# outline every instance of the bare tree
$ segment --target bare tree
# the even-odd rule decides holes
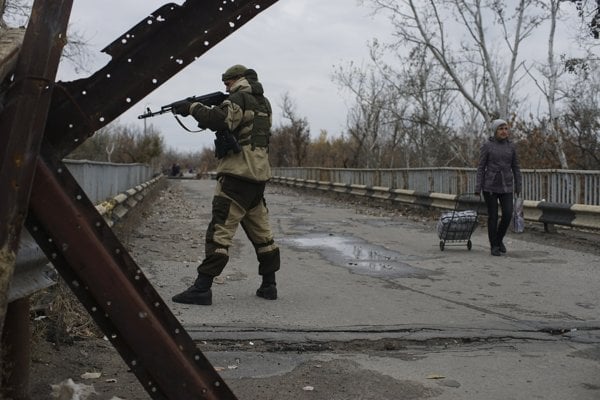
[[[355,104],[349,110],[347,117],[347,124],[348,132],[354,145],[354,153],[350,162],[354,165],[358,165],[369,168],[380,167],[381,153],[385,143],[385,113],[389,106],[390,98],[388,90],[389,86],[373,66],[358,66],[351,62],[344,66],[338,66],[331,78],[343,89],[348,90],[354,97]]]
[[[558,86],[560,77],[563,70],[555,55],[555,38],[560,4],[561,0],[547,0],[547,4],[542,7],[547,8],[548,18],[550,23],[548,39],[548,44],[546,64],[538,67],[538,69],[544,79],[543,81],[538,80],[528,69],[528,72],[543,95],[547,105],[548,118],[549,122],[547,125],[549,135],[555,138],[554,144],[556,153],[560,162],[561,168],[568,169],[569,167],[566,155],[564,151],[564,141],[560,131],[557,109],[557,105],[559,89]]]
[[[284,119],[288,120],[289,124],[282,126],[275,130],[275,134],[280,138],[274,138],[274,147],[283,150],[278,156],[286,158],[288,164],[291,160],[294,166],[303,166],[307,156],[307,152],[310,142],[310,128],[306,117],[299,117],[296,110],[296,105],[289,95],[289,93],[285,93],[282,97],[282,102],[281,106]],[[287,142],[289,146],[277,146],[278,143],[283,144],[282,142]],[[278,162],[285,162],[283,159]]]
[[[9,24],[8,21],[13,22],[17,25],[21,26],[25,25],[30,13],[31,7],[31,1],[25,0],[0,0],[0,28],[8,28]]]
[[[515,88],[524,73],[519,56],[520,46],[532,33],[542,20],[540,16],[534,12],[538,0],[519,0],[515,7],[509,7],[501,0],[429,0],[425,1],[411,0],[363,0],[372,4],[376,12],[388,13],[399,42],[426,47],[437,62],[444,70],[457,91],[470,103],[475,107],[486,121],[498,116],[507,117],[514,111],[516,100]],[[471,83],[475,75],[476,80],[484,82],[486,91],[476,92]],[[501,50],[494,47],[501,43]]]
[[[82,33],[70,24],[67,30],[67,42],[63,49],[61,60],[71,63],[76,71],[90,72],[85,68],[90,58],[90,52],[88,42]],[[7,29],[9,25],[18,26],[26,26],[31,10],[31,0],[0,0],[0,29]]]

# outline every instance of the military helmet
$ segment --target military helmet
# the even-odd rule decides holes
[[[246,67],[240,64],[236,64],[227,69],[222,75],[222,81],[225,81],[237,78],[243,76],[247,69]]]

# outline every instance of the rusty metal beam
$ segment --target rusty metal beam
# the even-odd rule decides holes
[[[2,201],[0,205],[0,329],[4,320],[7,304],[6,299],[9,284],[14,272],[14,265],[20,234],[27,211],[28,201],[33,180],[35,165],[42,139],[60,56],[65,42],[65,34],[73,0],[65,0],[48,2],[39,0],[34,3],[28,28],[25,35],[13,78],[7,91],[3,109],[0,115],[0,188],[2,188]]]
[[[24,297],[9,304],[6,318],[1,340],[2,344],[2,354],[4,367],[2,370],[2,385],[0,388],[0,398],[6,399],[21,400],[29,399],[29,384],[31,356],[29,314],[30,308],[30,301],[29,297]]]
[[[141,270],[85,195],[63,163],[56,160],[51,164],[41,159],[37,162],[35,187],[30,200],[30,213],[26,223],[29,230],[48,257],[138,378],[149,394],[156,399],[175,399],[198,398],[227,400],[236,398],[170,311]]]

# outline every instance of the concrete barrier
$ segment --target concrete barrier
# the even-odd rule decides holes
[[[420,192],[412,190],[396,189],[384,187],[337,183],[276,176],[270,181],[273,183],[309,189],[313,189],[359,196],[409,205],[447,209],[453,209],[456,204],[457,195],[431,192]],[[524,216],[527,221],[538,222],[548,225],[561,225],[579,228],[600,229],[600,206],[575,204],[561,204],[542,201],[534,201],[524,200]]]

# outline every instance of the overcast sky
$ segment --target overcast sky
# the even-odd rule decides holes
[[[154,109],[178,99],[225,89],[220,80],[221,73],[228,67],[238,63],[256,69],[274,108],[274,126],[283,124],[280,106],[286,92],[295,103],[297,115],[308,120],[312,136],[316,137],[323,128],[332,136],[339,136],[344,130],[349,96],[342,93],[330,79],[335,67],[353,61],[359,63],[368,56],[367,42],[374,37],[385,38],[389,33],[389,25],[383,17],[374,20],[367,8],[359,6],[355,0],[280,0],[233,33],[129,110],[118,119],[118,123],[144,125],[137,117],[147,107]],[[64,81],[85,77],[104,66],[111,59],[99,51],[168,1],[162,0],[104,0],[100,1],[74,1],[70,24],[90,42],[92,58],[88,67],[89,71],[77,75],[67,63],[60,64],[58,79]],[[209,133],[186,133],[177,123],[170,113],[147,120],[163,133],[167,146],[183,151],[196,151],[212,145],[213,135]],[[189,127],[195,128],[193,118],[183,119]]]

